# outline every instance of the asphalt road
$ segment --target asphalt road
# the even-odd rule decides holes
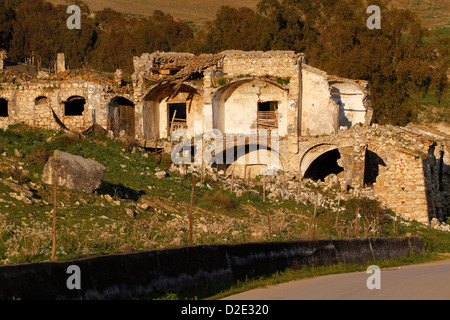
[[[379,279],[380,289],[367,289],[368,278],[372,277],[369,283],[375,284],[374,273],[361,272],[323,276],[310,279],[299,280],[264,288],[255,289],[228,297],[223,300],[450,300],[450,260],[445,261],[386,269],[381,269]]]

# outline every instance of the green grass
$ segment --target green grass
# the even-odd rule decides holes
[[[41,183],[41,177],[44,164],[50,155],[57,149],[98,161],[107,168],[102,193],[88,194],[59,187],[58,192],[57,229],[57,243],[61,248],[57,253],[58,260],[95,254],[108,254],[188,245],[188,216],[191,191],[191,174],[183,176],[172,173],[170,177],[159,180],[154,175],[156,170],[168,169],[170,162],[165,155],[156,168],[154,156],[143,157],[143,151],[128,152],[122,142],[102,137],[73,138],[61,132],[31,128],[23,125],[15,125],[4,131],[0,129],[0,151],[8,156],[0,156],[0,178],[5,181],[11,175],[10,166],[22,167],[28,174],[14,174],[13,178],[34,187],[35,199],[31,205],[12,197],[12,190],[0,181],[0,263],[22,263],[48,260],[51,246],[51,232],[53,201],[52,187]],[[379,236],[396,237],[416,234],[424,238],[428,252],[450,252],[450,238],[447,233],[405,221],[393,223],[392,211],[383,211],[384,223],[378,223],[376,232],[369,231],[367,227],[373,220],[378,207],[376,203],[363,199],[341,202],[342,208],[339,214],[339,226],[335,227],[336,211],[329,212],[330,234],[328,228],[328,211],[321,207],[317,208],[316,231],[312,230],[314,205],[298,203],[292,200],[262,201],[261,187],[256,187],[260,194],[244,192],[241,198],[225,189],[210,176],[204,175],[205,186],[195,188],[194,207],[194,245],[227,244],[261,241],[288,241],[313,239],[331,239]],[[355,233],[355,216],[358,206],[364,214]],[[106,192],[121,205],[114,205],[103,197]],[[147,199],[150,206],[142,210],[140,197]],[[126,215],[125,207],[136,213],[134,219]],[[23,154],[24,158],[15,158],[13,149],[17,149]],[[211,229],[213,225],[221,225],[221,233]],[[203,232],[200,225],[206,226],[207,230]],[[268,231],[269,221],[271,226],[271,236]],[[337,190],[327,190],[331,194]],[[195,183],[200,182],[197,176]]]

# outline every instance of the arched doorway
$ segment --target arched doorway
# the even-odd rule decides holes
[[[134,103],[127,99],[123,97],[114,97],[108,105],[108,129],[112,131],[115,137],[118,137],[122,131],[128,136],[133,137],[135,136],[135,107]]]
[[[327,151],[319,156],[313,161],[311,163],[308,168],[305,172],[303,177],[308,178],[314,180],[324,180],[326,176],[333,174],[337,175],[345,170],[337,162],[341,157],[339,150],[336,148],[331,150]]]
[[[254,144],[247,144],[245,145],[239,145],[223,150],[214,156],[209,163],[214,167],[224,171],[228,174],[243,178],[247,178],[249,173],[253,179],[253,177],[264,174],[276,174],[277,171],[284,169],[284,161],[276,150],[272,150],[269,146]]]

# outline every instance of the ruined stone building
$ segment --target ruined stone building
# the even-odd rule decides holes
[[[154,145],[154,141],[170,150],[176,143],[170,142],[172,134],[184,128],[192,138],[208,132],[223,133],[222,150],[243,148],[244,153],[231,152],[232,161],[218,161],[226,155],[217,153],[204,165],[222,164],[223,170],[242,176],[246,171],[255,177],[268,168],[267,158],[276,153],[279,169],[291,172],[303,178],[318,180],[333,174],[337,176],[341,187],[359,189],[371,185],[377,198],[398,213],[425,222],[435,217],[441,220],[450,212],[449,137],[439,133],[433,133],[417,127],[400,128],[372,126],[369,84],[365,81],[346,79],[331,75],[310,65],[303,54],[289,51],[254,52],[227,51],[217,54],[194,55],[186,53],[155,53],[134,57],[134,71],[131,84],[124,84],[119,70],[113,80],[93,72],[65,69],[62,56],[58,57],[59,73],[34,77],[5,70],[0,76],[0,128],[20,122],[41,128],[83,131],[97,123],[116,137],[125,135],[136,138],[143,147]],[[256,142],[249,136],[260,131],[270,134],[277,132],[276,141],[268,139]],[[246,161],[236,158],[236,154],[244,157]],[[229,138],[233,133],[237,140]]]

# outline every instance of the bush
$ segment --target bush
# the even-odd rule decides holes
[[[45,146],[41,145],[34,148],[32,153],[28,155],[28,160],[33,164],[37,166],[44,166],[47,162],[51,154],[51,151]]]
[[[237,208],[238,204],[231,196],[232,195],[220,193],[221,192],[217,191],[214,193],[208,193],[203,196],[203,201],[208,202],[210,202],[216,204],[223,209],[228,210]]]
[[[58,145],[59,143],[62,147],[66,147],[72,144],[79,142],[81,139],[80,135],[75,133],[69,132],[67,133],[65,133],[55,138],[54,140]]]
[[[369,220],[372,220],[378,217],[378,215],[385,212],[381,210],[380,205],[378,201],[367,198],[350,198],[344,205],[347,210],[355,214],[358,212],[363,217]]]
[[[21,170],[13,166],[7,170],[8,175],[9,175],[20,184],[24,184],[28,182],[29,180],[27,175]]]

